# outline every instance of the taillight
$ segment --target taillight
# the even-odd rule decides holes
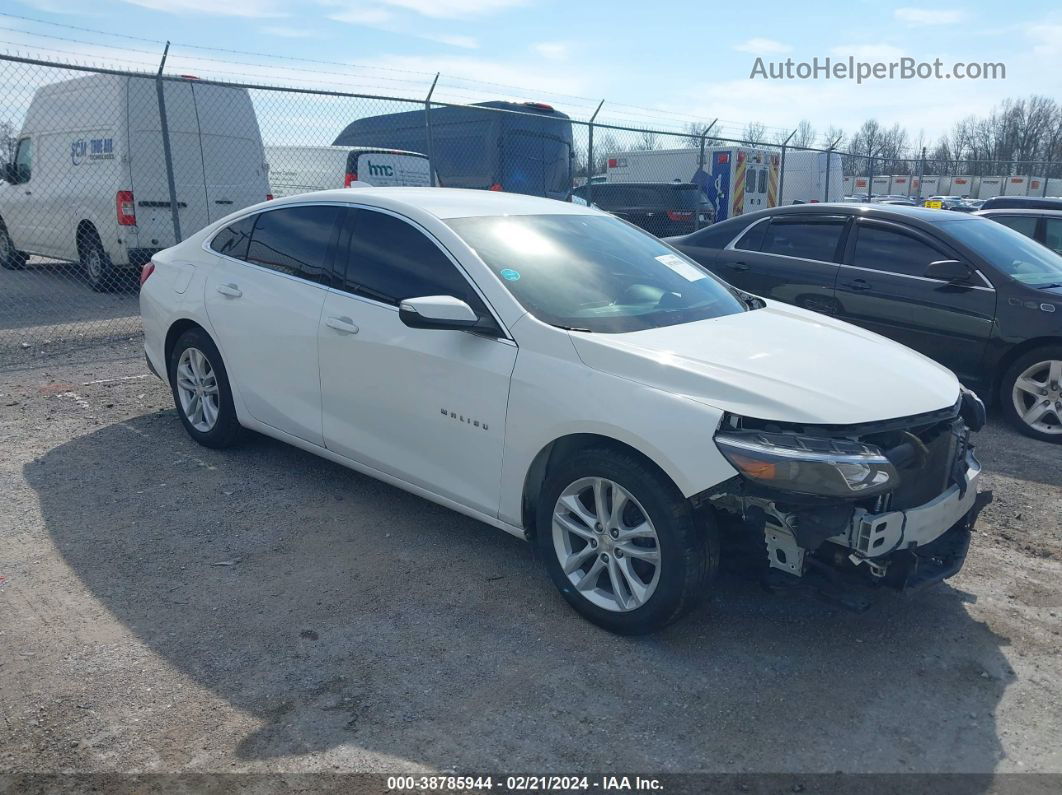
[[[679,221],[689,221],[693,219],[694,213],[690,211],[667,210],[667,215],[669,220],[678,222]]]
[[[117,224],[124,226],[136,225],[134,198],[132,191],[118,191],[116,195],[116,208]]]
[[[142,287],[147,280],[155,271],[155,265],[153,261],[149,260],[142,268],[140,275],[140,286]]]
[[[353,182],[358,180],[356,173],[349,172],[345,174],[344,181],[344,187],[349,188]]]
[[[489,190],[492,191],[503,191],[503,186],[499,183],[495,183],[490,186]]]
[[[274,195],[270,193],[266,193],[266,201],[270,201],[274,199]]]

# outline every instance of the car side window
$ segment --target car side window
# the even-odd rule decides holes
[[[1015,215],[1000,215],[998,216],[992,216],[992,220],[1005,225],[1024,235],[1031,237],[1035,237],[1036,226],[1038,218],[1034,217]]]
[[[934,261],[953,258],[952,256],[914,236],[898,230],[870,225],[860,225],[857,229],[857,234],[851,265],[879,271],[906,275],[923,277],[928,265]]]
[[[345,265],[340,271],[341,288],[351,293],[394,305],[407,298],[446,295],[466,301],[473,309],[486,313],[486,309],[466,278],[455,266],[437,244],[410,223],[389,214],[365,209],[357,209],[353,213],[353,223]]]
[[[30,181],[32,173],[33,147],[33,141],[29,138],[23,138],[18,142],[14,162],[20,185]]]
[[[1054,218],[1045,218],[1045,236],[1044,245],[1057,253],[1062,254],[1062,219]]]
[[[767,219],[756,224],[746,231],[739,240],[735,244],[733,248],[748,251],[760,251],[762,247],[767,229],[770,222]]]
[[[765,253],[829,262],[837,262],[836,250],[846,222],[843,218],[802,218],[798,219],[774,218],[767,228],[760,250]]]
[[[257,215],[250,215],[237,221],[218,232],[210,242],[210,248],[217,253],[238,259],[246,259],[250,239]]]
[[[336,224],[341,208],[334,205],[301,205],[262,212],[258,214],[246,256],[248,262],[282,273],[321,283],[328,283],[331,264],[328,256],[332,243]]]

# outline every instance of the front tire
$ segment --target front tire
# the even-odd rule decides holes
[[[195,441],[204,446],[218,449],[230,446],[237,441],[240,431],[225,367],[218,349],[207,333],[198,327],[186,331],[179,337],[171,352],[168,363],[168,371],[171,389],[178,414],[186,430]]]
[[[585,618],[612,632],[625,635],[647,634],[668,625],[692,609],[703,595],[718,566],[718,545],[715,526],[699,527],[689,503],[666,476],[633,454],[605,449],[582,451],[550,470],[542,489],[537,511],[536,543],[549,575],[568,603]]]
[[[1005,417],[1023,434],[1043,441],[1062,443],[1062,345],[1048,345],[1028,352],[1019,357],[1008,369],[1001,380],[1000,391],[1000,403]]]

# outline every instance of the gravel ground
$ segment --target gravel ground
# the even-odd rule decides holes
[[[640,640],[614,637],[581,620],[563,604],[522,541],[288,446],[253,435],[238,449],[214,452],[192,444],[175,417],[167,388],[147,374],[135,345],[127,342],[91,362],[55,359],[0,374],[0,771],[522,771],[905,772],[1062,772],[1062,448],[1022,438],[996,422],[979,435],[979,450],[997,501],[984,512],[966,568],[950,583],[914,597],[887,596],[862,616],[840,611],[804,594],[770,595],[735,573],[722,576],[706,606],[666,632]]]

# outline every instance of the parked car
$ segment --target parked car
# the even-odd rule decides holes
[[[373,186],[431,186],[433,182],[427,156],[418,152],[365,147],[315,146],[266,146],[265,154],[269,169],[270,192],[276,197],[350,186],[355,182]]]
[[[996,209],[979,211],[975,214],[1003,224],[1035,240],[1058,254],[1062,254],[1062,210],[1030,209]]]
[[[940,209],[961,212],[972,212],[974,208],[968,199],[958,197],[938,195],[929,197],[922,202],[922,206],[931,209]]]
[[[1004,413],[1022,432],[1039,439],[1062,442],[1062,257],[1011,229],[984,218],[921,208],[840,204],[775,208],[668,241],[732,284],[759,296],[781,300],[859,325],[896,340],[944,364],[987,399],[998,399]]]
[[[980,208],[984,210],[1009,208],[1014,209],[1039,209],[1062,210],[1062,198],[1056,197],[1009,196],[997,196],[985,200]]]
[[[80,263],[93,289],[106,290],[117,284],[120,269],[141,267],[153,253],[174,243],[175,237],[160,120],[157,88],[155,79],[99,74],[42,86],[33,97],[5,175],[8,184],[0,185],[0,264],[9,269],[21,268],[30,253]],[[269,192],[263,148],[255,112],[246,89],[204,84],[191,79],[163,81],[181,236],[190,234],[233,211],[264,200]]]
[[[649,632],[680,617],[702,596],[718,565],[721,526],[758,544],[763,568],[796,582],[828,572],[835,583],[865,583],[903,588],[946,579],[962,566],[976,514],[991,497],[977,494],[981,471],[971,451],[970,433],[983,423],[983,405],[944,368],[888,340],[829,318],[737,292],[653,236],[594,208],[524,196],[442,188],[367,188],[294,196],[238,212],[153,257],[142,273],[141,303],[148,363],[171,387],[180,420],[193,440],[210,447],[230,446],[244,427],[260,431],[532,541],[564,598],[589,620],[620,633]]]
[[[634,224],[659,237],[689,233],[713,222],[712,206],[698,186],[691,183],[610,183],[583,185],[573,191],[573,196],[585,202],[590,195],[594,205]]]

